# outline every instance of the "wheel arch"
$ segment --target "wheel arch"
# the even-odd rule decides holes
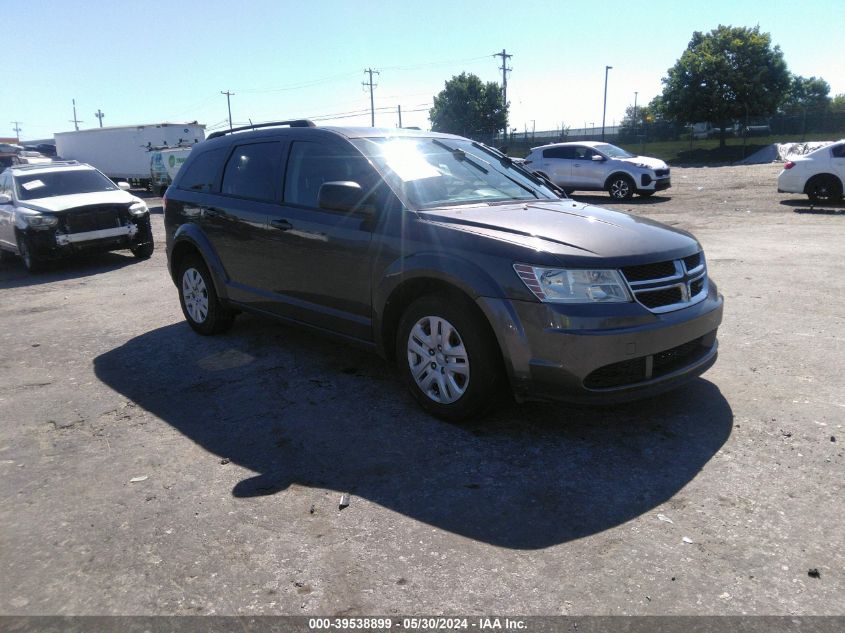
[[[178,286],[177,274],[180,265],[184,258],[191,254],[197,254],[204,261],[210,272],[217,296],[225,301],[228,297],[226,284],[228,277],[218,255],[209,241],[199,228],[192,224],[186,224],[179,227],[174,236],[172,246],[168,253],[168,262],[171,278]]]
[[[838,183],[840,193],[845,188],[845,184],[839,176],[833,173],[827,172],[815,173],[807,179],[804,185],[803,193],[808,194],[810,186],[817,181],[824,178],[829,178]]]
[[[487,316],[477,303],[476,298],[480,296],[501,296],[501,291],[493,279],[479,267],[464,260],[433,255],[414,258],[410,261],[396,262],[402,267],[395,271],[388,271],[374,293],[374,335],[379,352],[390,361],[395,359],[394,341],[402,315],[410,304],[420,297],[432,294],[440,294],[465,303],[484,326],[498,346],[498,338]]]
[[[613,179],[618,177],[623,176],[629,180],[633,185],[635,191],[637,188],[637,183],[636,178],[629,173],[623,170],[615,170],[605,179],[603,187],[604,191],[608,189]]]

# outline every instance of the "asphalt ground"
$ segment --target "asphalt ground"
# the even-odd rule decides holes
[[[664,195],[613,204],[605,194],[575,197],[654,218],[692,231],[705,247],[709,268],[726,300],[717,365],[685,388],[650,400],[608,408],[550,404],[512,405],[469,425],[453,425],[431,418],[417,407],[392,368],[375,356],[306,331],[243,315],[225,336],[200,338],[185,324],[166,268],[160,201],[150,197],[158,249],[149,261],[136,261],[127,251],[68,261],[42,274],[29,276],[18,261],[0,265],[0,615],[170,614],[310,615],[415,614],[732,614],[845,614],[845,459],[845,205],[812,208],[804,197],[776,194],[777,165],[734,167],[673,169],[673,187]]]

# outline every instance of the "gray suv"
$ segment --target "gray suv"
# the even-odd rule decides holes
[[[607,191],[612,198],[627,199],[636,194],[646,197],[671,187],[670,168],[664,161],[656,158],[635,155],[609,143],[584,141],[551,144],[532,149],[523,164],[532,171],[541,174],[568,193],[576,190]]]
[[[715,362],[723,301],[709,275],[701,245],[689,234],[655,222],[561,198],[541,180],[495,150],[462,137],[422,131],[318,127],[303,119],[218,133],[196,146],[165,195],[164,208],[169,267],[187,323],[200,335],[223,333],[242,310],[313,328],[372,349],[397,365],[412,394],[427,411],[456,421],[482,412],[502,393],[512,392],[517,399],[552,399],[604,403],[647,396],[674,387],[703,373]]]

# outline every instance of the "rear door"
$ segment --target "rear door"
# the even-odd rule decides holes
[[[558,147],[552,147],[542,150],[542,168],[537,171],[542,171],[547,174],[552,181],[559,186],[563,187],[572,185],[573,181],[572,176],[572,163],[575,156],[573,147],[569,146],[562,146]]]
[[[272,277],[273,289],[278,301],[272,308],[284,316],[367,341],[372,339],[371,282],[371,246],[374,218],[348,212],[329,211],[318,207],[317,198],[321,184],[336,181],[354,181],[376,198],[383,189],[380,178],[365,158],[348,143],[323,138],[314,140],[295,140],[290,145],[286,167],[282,205],[273,210],[269,219],[271,248],[268,252],[267,274]]]

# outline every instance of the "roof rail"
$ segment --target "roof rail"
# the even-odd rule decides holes
[[[238,127],[227,130],[223,130],[210,134],[206,140],[210,140],[216,138],[224,136],[231,133],[247,130],[252,130],[260,128],[281,126],[298,127],[315,127],[315,124],[311,120],[305,119],[300,119],[294,120],[272,122],[250,125]]]

